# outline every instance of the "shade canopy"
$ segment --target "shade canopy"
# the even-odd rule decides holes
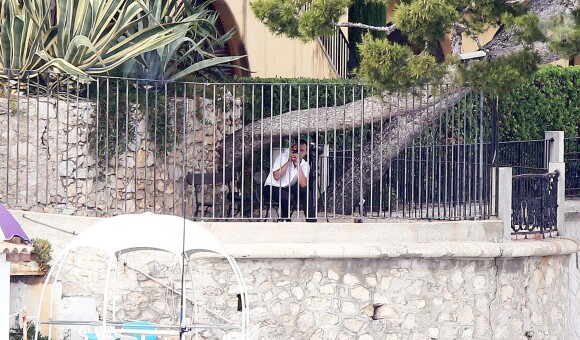
[[[80,234],[68,244],[63,253],[82,247],[90,247],[102,249],[112,257],[127,252],[138,250],[160,250],[179,255],[185,251],[186,256],[196,252],[211,252],[227,257],[229,256],[226,250],[217,239],[198,222],[194,222],[177,216],[156,214],[148,212],[145,213],[121,215],[102,220]]]
[[[30,243],[30,240],[23,230],[20,225],[8,210],[4,206],[0,204],[0,241],[10,240],[16,236],[29,243]]]

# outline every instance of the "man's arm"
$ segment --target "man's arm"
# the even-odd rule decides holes
[[[279,169],[273,171],[273,176],[276,181],[279,181],[280,177],[284,175],[288,168],[290,163],[290,159],[286,160],[286,161],[281,167],[280,165],[282,161],[282,157],[285,153],[281,153],[277,158],[275,162],[274,163],[274,168],[278,168]]]
[[[300,187],[306,187],[308,183],[308,180],[309,166],[307,165],[305,166],[308,170],[304,170],[302,165],[301,164],[298,168],[298,172],[299,180],[298,180]]]

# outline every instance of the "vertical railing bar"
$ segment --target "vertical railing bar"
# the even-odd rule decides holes
[[[60,155],[59,148],[59,135],[58,131],[60,126],[59,120],[60,102],[59,98],[60,96],[60,78],[58,74],[56,76],[56,123],[56,146],[55,144],[56,149],[55,158],[56,156],[55,163],[56,167],[55,172],[55,177],[57,180],[57,184],[55,190],[55,202],[57,206],[61,202],[58,200],[59,192],[59,186],[62,182],[59,175],[59,167],[60,163],[58,157]]]
[[[145,147],[145,151],[144,174],[143,178],[144,184],[144,195],[143,199],[144,205],[144,211],[148,211],[147,198],[148,194],[146,189],[148,184],[147,181],[147,161],[149,150],[149,143],[148,138],[150,133],[149,120],[150,111],[149,110],[149,86],[145,86],[145,112],[144,117],[146,130],[144,143]],[[154,179],[153,181],[153,189],[154,187]]]
[[[78,162],[79,156],[79,145],[80,141],[79,122],[79,117],[81,113],[80,106],[79,107],[80,102],[79,101],[80,93],[75,93],[76,101],[76,121],[75,128],[77,137],[77,141],[75,144],[75,152],[76,150],[75,159],[75,212],[79,211],[78,210],[79,198],[79,193],[78,189],[79,183],[79,166]],[[79,80],[77,77],[75,87],[80,92],[80,86]],[[87,172],[87,178],[88,176],[88,170]]]
[[[10,125],[10,104],[11,90],[10,86],[11,82],[11,71],[9,68],[7,71],[7,77],[8,79],[6,85],[6,91],[5,91],[7,98],[7,104],[8,102],[7,109],[7,141],[10,141],[10,130],[11,132]],[[6,193],[5,195],[7,204],[11,204],[9,197],[10,191],[9,185],[10,171],[10,160],[11,158],[10,147],[7,147],[6,152]],[[49,178],[48,173],[48,158],[47,159],[47,178]],[[47,158],[48,154],[47,152]],[[47,192],[48,195],[48,189]]]
[[[115,79],[115,96],[116,94],[115,101],[115,160],[114,158],[115,166],[114,172],[115,180],[115,208],[114,210],[116,215],[118,212],[118,207],[119,189],[118,185],[119,179],[118,165],[119,153],[119,79]]]
[[[176,183],[176,163],[177,153],[180,152],[184,153],[187,143],[186,139],[182,139],[182,148],[178,151],[177,145],[178,125],[178,117],[177,119],[178,111],[177,103],[178,99],[178,89],[179,83],[175,82],[173,84],[172,82],[173,88],[173,129],[175,132],[173,134],[172,157],[173,159],[172,170],[172,197],[173,215],[176,215],[176,207],[178,203],[176,200],[176,190],[177,192]],[[186,100],[184,100],[181,106],[185,107],[186,104]],[[182,164],[184,158],[182,156]],[[183,204],[181,204],[182,210],[183,208]],[[182,213],[183,216],[183,210]]]
[[[91,177],[90,144],[91,143],[90,136],[90,123],[92,107],[90,99],[90,88],[91,82],[88,81],[86,91],[85,98],[84,98],[86,110],[85,123],[86,141],[84,149],[85,149],[85,166],[87,174],[87,177],[85,181],[85,213],[88,213],[89,209],[89,200],[90,194],[88,188],[88,184]],[[94,185],[94,189],[96,192],[96,182]],[[96,208],[96,201],[95,206]]]
[[[301,114],[301,86],[302,85],[298,84],[297,95],[297,105],[298,115],[297,119],[298,123],[297,130],[297,137],[298,153],[300,153],[301,146],[300,143],[300,139],[302,138],[301,133],[301,126],[300,122]],[[302,203],[301,200],[300,190],[301,190],[299,181],[298,179],[297,200],[297,213],[300,214],[300,207]],[[292,112],[292,85],[289,85],[289,112]],[[310,186],[310,182],[308,177],[307,182],[306,190],[309,194],[311,189]],[[301,171],[301,160],[298,164],[298,171]],[[308,194],[305,202],[308,207]],[[309,175],[313,169],[309,169]],[[290,116],[290,121],[294,121],[293,120]],[[311,163],[311,161],[309,165],[313,163]]]
[[[415,206],[419,205],[419,217],[423,219],[423,209],[421,196],[422,176],[422,168],[421,164],[422,160],[422,133],[421,126],[420,123],[418,128],[419,138],[419,142],[418,155],[416,156],[415,148],[412,149],[414,162],[413,160],[413,165],[417,164],[418,176],[412,176],[413,180],[417,179],[418,181],[416,186],[417,190],[417,194]],[[413,96],[413,109],[415,112],[415,96]],[[415,217],[417,217],[417,208],[415,208]],[[413,120],[413,130],[415,127],[415,120]],[[419,105],[421,105],[421,98],[419,98]],[[415,186],[412,187],[415,188]]]
[[[163,155],[163,168],[164,170],[162,175],[163,181],[163,187],[162,194],[163,204],[162,213],[165,214],[167,206],[167,172],[168,174],[167,166],[167,162],[168,138],[167,134],[168,126],[168,84],[166,81],[163,88],[164,94],[163,92],[164,118],[164,122],[163,127],[164,125],[163,144],[163,149],[161,150]],[[172,133],[175,134],[175,132]]]
[[[292,112],[292,84],[288,84],[288,112]],[[298,155],[300,152],[300,145],[299,140],[301,136],[300,134],[300,130],[298,127],[297,139],[298,151]],[[300,196],[298,193],[297,202],[297,214],[300,214]],[[291,191],[291,187],[289,184],[289,202],[291,202],[291,197],[292,197]],[[291,203],[287,205],[289,210],[288,215],[290,217],[291,210],[290,205],[291,207]],[[297,184],[298,186],[297,192],[299,193],[300,188],[299,179]],[[300,171],[300,162],[298,162],[298,169],[296,170]],[[290,133],[290,141],[292,141],[292,136]],[[307,191],[309,188],[309,183],[307,183]],[[292,147],[292,143],[290,143],[289,147]],[[281,116],[282,115],[282,111],[281,110],[280,115]],[[289,125],[291,126],[291,119]],[[290,154],[292,154],[292,150],[291,149]],[[281,94],[282,96],[282,92],[281,90]],[[282,104],[282,99],[281,102]]]
[[[128,212],[127,206],[127,202],[128,198],[127,188],[129,184],[128,171],[129,171],[128,167],[129,145],[129,88],[128,79],[124,79],[125,87],[125,132],[125,146],[124,157],[125,161],[124,170],[124,181],[123,179],[124,187],[124,191],[123,208],[124,214]],[[137,188],[135,185],[134,191],[136,195]]]
[[[183,99],[182,110],[182,144],[183,146],[180,151],[182,156],[181,159],[181,174],[180,178],[176,183],[176,175],[174,175],[174,191],[176,191],[175,183],[181,186],[181,202],[175,202],[181,205],[181,214],[185,219],[187,215],[187,196],[185,183],[186,179],[185,177],[186,173],[186,164],[192,164],[194,167],[194,161],[189,162],[188,155],[188,148],[189,144],[187,136],[187,125],[188,121],[187,118],[189,110],[189,101],[187,97],[187,82],[181,82],[183,94],[182,101]],[[192,139],[194,144],[195,144],[195,133],[192,133],[193,138]],[[192,153],[193,153],[196,145],[191,145],[193,148]],[[192,112],[196,112],[195,108],[193,108]],[[183,183],[179,184],[180,180]],[[192,177],[193,175],[193,168],[192,170]],[[195,114],[193,118],[195,120]],[[176,88],[177,90],[177,83]]]
[[[243,105],[245,99],[246,89],[245,84],[240,84],[241,88],[241,104],[240,108],[241,126],[241,136],[242,140],[241,143],[242,155],[244,155],[242,158],[241,186],[240,193],[240,217],[243,221],[244,217],[245,178],[245,171],[246,167],[245,160],[245,135],[244,131],[245,123],[244,125],[245,115],[245,105]],[[232,120],[232,127],[233,131],[237,131],[236,130],[235,114]],[[235,109],[236,101],[236,96],[235,85],[234,88],[234,101],[233,106]],[[232,179],[234,175],[234,170],[232,167]],[[232,201],[235,199],[232,195]],[[234,152],[235,148],[233,148],[232,153]],[[235,210],[233,213],[235,214]]]
[[[21,85],[20,81],[21,77],[19,76],[16,80],[16,103],[14,113],[16,120],[16,155],[15,160],[16,158],[16,164],[15,173],[16,177],[15,204],[17,205],[19,204],[20,180],[19,182],[20,166],[20,140],[21,136],[20,131],[20,98],[20,91]],[[68,153],[68,146],[67,148],[67,155]],[[66,200],[67,204],[68,206],[68,200]],[[68,140],[68,133],[67,138]]]
[[[69,163],[70,159],[69,154],[69,133],[68,133],[70,125],[70,100],[69,93],[70,95],[69,86],[69,81],[70,79],[68,75],[65,80],[66,102],[66,126],[65,130],[66,131],[65,145],[65,149],[64,151],[66,159],[65,166],[65,183],[64,191],[65,209],[68,209],[69,203],[68,194],[70,183],[72,179],[69,173]],[[57,177],[61,175],[57,173]],[[60,97],[60,90],[59,95]]]
[[[105,197],[105,213],[108,214],[109,210],[109,200],[110,196],[109,181],[109,136],[109,113],[110,87],[109,78],[106,78],[106,91],[105,124],[105,160],[104,158],[105,166],[105,189],[104,193]]]
[[[197,219],[196,213],[198,207],[200,203],[197,199],[196,193],[195,170],[196,155],[197,145],[197,137],[196,125],[197,119],[195,113],[191,119],[192,123],[191,132],[194,137],[192,139],[192,157],[191,164],[193,164],[192,169],[192,188],[191,192],[192,212],[191,219]],[[196,83],[194,83],[192,92],[193,96],[193,112],[198,112],[197,102],[201,103],[203,106],[203,101],[198,101],[198,87]],[[199,108],[199,112],[201,112],[201,118],[203,121],[204,112],[203,108]],[[203,159],[203,150],[201,156]]]
[[[400,156],[401,152],[400,145],[400,133],[399,129],[396,129],[397,138],[396,139],[396,148],[397,152],[391,157],[390,164],[390,169],[392,169],[392,161],[394,157],[396,168],[394,172],[395,185],[396,197],[396,207],[395,212],[399,213],[399,205],[400,195],[403,199],[402,204],[402,214],[404,218],[404,208],[405,204],[404,197],[404,192],[401,196],[400,187],[400,167]],[[401,105],[401,93],[397,91],[397,99],[396,97],[397,104],[397,108],[400,109]],[[389,123],[392,124],[392,120],[393,118],[392,113],[392,109],[390,106],[389,111]],[[390,180],[392,183],[393,177],[393,171],[389,170],[390,176],[391,176]],[[400,124],[400,120],[397,118],[396,122],[397,128]]]
[[[383,207],[383,203],[384,197],[383,199],[384,191],[384,178],[385,174],[384,167],[384,142],[385,138],[381,136],[380,143],[380,165],[379,188],[379,200],[378,213],[378,217],[385,217],[385,212]],[[384,115],[383,113],[384,111],[381,107],[380,112],[381,112],[380,121],[380,135],[383,136],[383,123]],[[374,86],[371,86],[371,98],[375,99]]]
[[[222,204],[222,211],[221,215],[226,219],[229,217],[225,208],[225,203],[228,198],[227,196],[231,193],[225,194],[226,180],[226,171],[225,166],[226,150],[222,146],[222,184],[221,188]],[[229,91],[226,84],[222,85],[223,91],[222,104],[223,102],[222,117],[222,139],[225,134],[226,126],[226,112],[227,108],[226,103],[227,94]],[[235,138],[232,138],[233,144],[232,153],[235,148]],[[217,142],[217,133],[214,137],[214,147]],[[216,167],[214,167],[214,174],[216,171]],[[217,127],[217,119],[216,121],[216,129]],[[232,165],[235,167],[235,164]],[[214,189],[215,192],[215,186]]]
[[[29,182],[30,160],[31,156],[29,147],[30,143],[30,80],[28,76],[26,78],[26,99],[27,103],[26,116],[26,138],[27,142],[26,147],[26,169],[25,198],[25,205],[29,208]],[[36,112],[36,116],[38,117],[38,112]],[[36,137],[38,138],[38,134]]]
[[[373,176],[374,172],[373,170],[374,164],[374,127],[375,123],[373,118],[375,110],[375,104],[374,99],[371,103],[371,109],[372,115],[371,113],[370,130],[371,128],[370,139],[371,156],[370,165],[370,184],[371,182],[370,189],[370,217],[373,217],[374,212],[373,207],[375,203],[373,199],[376,191],[373,191],[374,184],[374,180]],[[373,90],[372,86],[370,90],[371,94],[371,98],[373,98]],[[380,195],[381,189],[379,185],[379,193]],[[379,164],[381,169],[382,169],[382,164]],[[380,216],[380,207],[378,213]],[[364,96],[362,99],[364,103]],[[361,152],[362,150],[362,143],[361,145]],[[362,172],[361,175],[362,177]]]
[[[435,217],[435,175],[437,164],[435,161],[435,152],[436,148],[435,133],[437,119],[438,112],[437,109],[437,101],[433,101],[433,108],[431,112],[431,120],[430,120],[432,128],[430,129],[431,155],[431,203],[431,215],[429,215],[429,207],[427,207],[427,215],[432,218]],[[431,91],[436,92],[435,85],[431,85]],[[427,157],[427,161],[429,161],[429,157]],[[441,96],[441,93],[438,94]],[[439,97],[439,101],[441,100]]]
[[[408,180],[407,176],[410,170],[412,175],[413,168],[411,163],[411,169],[408,169],[409,165],[408,155],[409,149],[405,144],[403,144],[404,152],[404,167],[405,169],[403,173],[404,190],[403,191],[404,195],[403,216],[406,217],[411,217],[412,202],[412,198],[409,198],[408,192],[409,190]],[[405,95],[405,113],[406,111],[405,117],[406,123],[408,123],[409,105],[409,95]],[[412,129],[414,130],[413,122],[415,121],[411,120]],[[411,183],[411,192],[413,189]]]
[[[159,102],[158,95],[158,90],[156,87],[153,94],[153,147],[153,179],[152,177],[153,185],[153,212],[157,214],[157,192],[158,188],[157,183],[157,155],[159,151],[159,147],[157,142],[158,138],[158,134],[157,130],[158,126]],[[147,163],[145,166],[147,167]]]
[[[337,119],[336,114],[337,116],[338,98],[338,87],[335,83],[334,88],[334,115],[333,138],[333,166],[332,168],[334,173],[332,175],[333,191],[332,189],[333,199],[332,205],[333,209],[332,216],[334,219],[336,216],[337,192],[336,194],[336,173],[337,149],[336,151],[337,143]],[[325,194],[329,188],[325,187]],[[327,179],[330,175],[330,173],[327,173]],[[328,202],[328,199],[326,197],[325,202]],[[327,221],[329,217],[327,213],[326,219],[327,217]],[[330,157],[330,151],[329,154]]]
[[[343,122],[342,129],[343,127],[342,136],[342,140],[343,144],[342,149],[342,168],[341,177],[342,181],[341,185],[342,191],[341,199],[342,203],[342,210],[341,210],[344,215],[345,211],[345,198],[344,200],[345,194],[345,175],[346,171],[345,167],[346,159],[346,135],[347,131],[346,114],[346,109],[343,112]],[[346,85],[343,85],[343,105],[346,105],[346,99],[347,95],[346,92],[347,90]],[[354,85],[351,86],[354,87]],[[336,213],[335,216],[336,218]]]
[[[469,117],[469,133],[468,137],[469,145],[468,149],[467,154],[470,160],[467,166],[469,176],[466,177],[467,181],[467,203],[469,207],[469,215],[472,219],[476,217],[472,210],[473,201],[472,200],[472,179],[474,176],[473,166],[474,166],[476,160],[473,154],[474,150],[475,141],[473,137],[475,130],[472,123],[472,118],[478,107],[477,97],[473,96],[473,92],[470,92],[470,98],[472,98],[473,103],[471,111]]]
[[[355,122],[356,116],[355,107],[353,104],[352,109],[352,123],[351,146],[351,186],[350,184],[351,189],[351,193],[350,197],[352,202],[350,202],[351,208],[351,214],[354,214],[355,210],[355,203],[354,190],[355,180],[354,175],[355,157],[354,153],[355,145]],[[356,97],[355,90],[353,86],[351,96],[351,102],[354,102]],[[362,217],[362,211],[358,210],[361,217]]]
[[[252,128],[251,141],[252,145],[251,150],[251,158],[250,171],[251,179],[250,192],[251,196],[250,205],[250,218],[253,219],[254,217],[254,197],[263,197],[254,191],[256,186],[254,182],[255,182],[255,125],[255,84],[251,84],[251,124]],[[245,117],[245,111],[242,115],[242,123],[244,125]],[[243,96],[242,105],[246,102]],[[242,125],[242,131],[244,131],[244,126]],[[244,193],[242,189],[242,196]],[[256,188],[261,190],[260,187]],[[259,146],[262,147],[262,145]],[[260,212],[261,215],[261,209]]]
[[[139,208],[138,204],[139,190],[138,169],[137,160],[138,148],[141,146],[136,142],[142,142],[137,138],[138,134],[139,116],[138,112],[142,110],[139,100],[139,83],[137,79],[134,86],[135,88],[135,100],[134,129],[133,127],[135,142],[135,149],[133,153],[134,163],[134,185],[135,195],[134,197],[136,212]],[[147,132],[147,125],[145,125],[145,135]],[[145,186],[143,190],[145,197],[146,191]],[[145,117],[148,112],[144,112]],[[126,86],[129,86],[128,82]]]
[[[205,216],[205,155],[207,150],[205,149],[206,127],[206,121],[207,111],[206,106],[207,88],[208,84],[203,84],[202,93],[202,98],[200,102],[202,106],[202,120],[201,124],[202,128],[202,145],[201,149],[202,159],[200,166],[201,179],[201,183],[198,185],[201,189],[200,198],[201,196],[201,220],[203,220]],[[200,202],[195,202],[198,204]]]
[[[280,97],[278,108],[278,117],[277,117],[279,124],[278,128],[279,132],[278,136],[279,142],[279,155],[283,154],[282,153],[282,119],[281,112],[282,114],[283,97],[283,85],[279,84],[278,88],[279,94],[279,99]],[[281,201],[282,190],[278,190],[278,211],[282,212]],[[271,155],[270,163],[271,168],[275,160]],[[272,98],[272,117],[274,114],[274,110],[273,95]]]
[[[212,175],[211,173],[212,179],[212,219],[216,219],[216,170],[216,151],[215,140],[218,121],[218,117],[216,101],[217,97],[217,85],[213,83],[212,88],[213,88],[212,93],[212,101],[214,110],[212,126],[213,130],[213,137],[214,141],[212,144],[212,165],[211,170],[212,168]],[[203,172],[207,171],[204,168]],[[204,142],[205,145],[205,139]]]
[[[264,152],[263,148],[264,142],[264,93],[265,86],[263,83],[261,86],[261,99],[260,103],[261,107],[260,112],[261,117],[260,122],[260,127],[261,131],[260,136],[260,143],[261,147],[260,152],[260,179],[259,188],[261,191],[259,197],[261,198],[259,203],[260,207],[260,219],[264,218],[263,214],[264,212],[264,191]],[[270,148],[271,150],[271,143]]]
[[[40,90],[38,85],[36,85],[36,108],[37,112],[36,117],[36,162],[35,169],[36,167],[35,176],[35,200],[34,205],[38,207],[39,199],[39,175],[40,171],[39,164],[39,152],[40,146],[39,139],[41,138],[40,133]],[[48,126],[49,119],[48,114],[48,110],[46,120]]]
[[[359,186],[360,184],[359,191],[359,211],[361,218],[365,216],[364,205],[363,180],[363,148],[364,142],[363,138],[364,134],[364,116],[365,112],[364,99],[364,85],[360,86],[361,113],[360,117],[361,121],[360,128],[360,155],[361,155],[359,163]],[[353,150],[354,152],[354,145]],[[354,103],[354,97],[353,100]],[[372,158],[372,152],[371,155]],[[372,167],[372,161],[371,164]]]
[[[484,164],[483,155],[483,146],[484,148],[483,139],[484,128],[483,123],[483,108],[484,110],[483,101],[483,93],[484,92],[480,91],[480,99],[479,122],[479,135],[480,140],[479,147],[479,174],[478,178],[479,186],[478,184],[479,192],[479,212],[485,219],[486,215],[484,211],[482,211],[483,191],[484,186],[483,179],[483,162]],[[498,175],[496,172],[496,183],[497,181]],[[497,210],[497,200],[495,205]]]
[[[445,172],[445,187],[443,195],[444,197],[443,211],[443,215],[445,218],[449,216],[447,214],[448,196],[448,185],[449,177],[448,173],[449,163],[448,159],[449,157],[449,151],[448,142],[449,144],[448,132],[449,108],[447,104],[447,97],[449,93],[449,88],[447,84],[445,87],[445,133],[444,132],[445,140],[445,168],[444,166]]]
[[[421,150],[425,149],[423,157],[423,154],[420,158],[420,163],[425,170],[425,174],[424,179],[420,181],[423,187],[423,180],[424,182],[424,206],[421,207],[421,217],[429,218],[429,205],[428,201],[429,191],[429,171],[430,167],[429,162],[429,148],[428,144],[429,140],[427,135],[425,135],[425,144],[421,146]],[[430,113],[434,113],[430,109],[428,98],[426,101],[427,105],[426,109],[426,118],[429,122],[426,128],[421,129],[421,138],[423,139],[425,129],[430,129],[432,125],[432,121],[430,117]],[[432,89],[429,88],[429,84],[425,84],[427,96],[431,96]],[[423,205],[423,201],[421,200],[421,205]],[[422,215],[425,214],[425,216]]]
[[[316,179],[316,185],[315,192],[316,197],[320,196],[319,190],[324,193],[324,198],[322,203],[324,207],[324,218],[328,220],[328,201],[327,188],[328,186],[326,181],[328,178],[328,172],[329,154],[327,155],[329,145],[328,138],[329,133],[328,132],[329,109],[328,100],[328,85],[325,85],[325,99],[326,101],[325,114],[324,143],[322,149],[323,154],[319,158],[323,158],[323,162],[317,159],[316,164],[317,168],[313,170],[311,168],[310,172],[314,171],[314,175]],[[318,218],[318,203],[315,207],[315,217]],[[320,173],[325,173],[325,177],[319,176]],[[318,145],[316,145],[316,149],[318,153]],[[332,103],[335,107],[336,102]],[[309,172],[309,177],[311,174]],[[317,170],[320,169],[321,171]]]
[[[95,174],[96,172],[95,181],[95,213],[96,217],[100,217],[99,208],[99,192],[98,188],[99,184],[99,145],[100,143],[99,128],[100,104],[100,98],[101,94],[100,87],[100,82],[98,78],[96,81],[96,113],[95,117],[96,117],[95,129],[96,133],[95,144]],[[47,163],[47,170],[48,168],[48,161]],[[48,105],[47,107],[47,113],[48,111]]]

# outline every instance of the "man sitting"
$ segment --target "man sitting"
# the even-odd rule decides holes
[[[304,139],[300,139],[299,143],[292,148],[293,152],[284,151],[277,157],[272,166],[263,188],[263,197],[270,202],[278,202],[279,204],[281,221],[291,221],[289,217],[290,204],[298,201],[300,208],[305,214],[307,222],[316,222],[316,212],[313,200],[308,194],[308,179],[310,167],[307,161],[304,159],[308,153],[308,144]]]

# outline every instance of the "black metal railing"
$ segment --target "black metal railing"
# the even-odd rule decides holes
[[[565,191],[567,197],[571,198],[575,198],[580,197],[580,137],[575,137],[573,138],[565,138],[564,147],[564,156],[566,176]]]
[[[534,140],[499,142],[498,159],[498,165],[501,167],[512,167],[514,175],[527,174],[544,174],[548,172],[549,149],[549,144],[554,142],[552,138],[548,140]]]
[[[299,211],[304,203],[313,207],[313,215],[320,220],[343,219],[352,220],[353,215],[375,218],[410,218],[463,219],[486,218],[495,213],[490,210],[491,184],[490,128],[488,114],[483,108],[484,95],[444,86],[414,90],[417,95],[399,94],[384,96],[371,87],[357,84],[219,83],[167,82],[163,83],[112,77],[97,77],[86,84],[59,74],[43,75],[55,82],[53,86],[33,87],[29,79],[21,78],[9,81],[21,91],[3,91],[0,101],[0,201],[12,208],[102,216],[148,211],[210,220],[261,220],[279,217],[282,207],[280,193],[265,192],[266,179],[271,176],[278,157],[285,163],[299,138],[307,140],[305,161],[309,166],[305,196],[292,197],[294,203],[286,208]],[[426,102],[421,93],[438,93]],[[290,214],[291,219],[301,218],[300,213]]]
[[[512,182],[513,197],[512,198],[512,233],[515,235],[523,235],[527,237],[531,235],[553,236],[557,233],[558,185],[559,174],[557,171],[553,173],[543,174],[528,174],[514,175]]]
[[[336,28],[333,34],[328,36],[322,36],[318,39],[326,55],[339,78],[347,78],[349,73],[348,67],[349,49],[348,41],[342,30],[340,28]]]

